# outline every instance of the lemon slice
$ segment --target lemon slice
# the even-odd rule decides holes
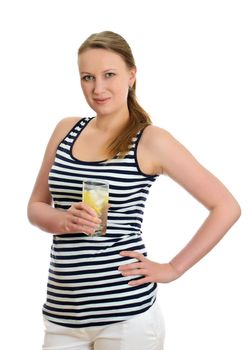
[[[90,191],[84,191],[83,200],[83,201],[96,211],[97,215],[100,216],[102,212],[102,211],[106,206],[108,202],[108,194],[105,194],[107,193],[99,190],[97,191],[88,190]]]

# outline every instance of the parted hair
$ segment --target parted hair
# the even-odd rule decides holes
[[[127,103],[129,111],[129,122],[119,135],[112,140],[107,147],[109,157],[113,157],[117,155],[118,157],[123,158],[128,153],[132,140],[140,130],[151,124],[151,120],[148,114],[140,105],[137,100],[136,93],[136,80],[134,84],[129,90]],[[96,48],[109,50],[118,54],[125,62],[128,68],[136,67],[134,58],[130,47],[126,40],[120,35],[111,31],[102,31],[104,32],[95,33],[89,36],[78,49],[78,56],[87,50],[87,49]]]

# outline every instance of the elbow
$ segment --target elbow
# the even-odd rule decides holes
[[[241,208],[239,204],[236,200],[236,199],[232,197],[228,202],[228,199],[225,205],[224,205],[226,208],[226,214],[229,218],[231,226],[232,225],[240,218],[241,214]]]
[[[29,202],[27,206],[27,215],[28,221],[32,224],[34,224],[33,219],[33,217],[32,212],[33,212],[32,208],[32,204]]]
[[[37,216],[39,213],[39,207],[37,206],[37,202],[31,201],[31,199],[28,203],[27,208],[27,216],[29,223],[36,226]]]
[[[239,204],[235,198],[231,195],[230,197],[230,195],[224,198],[223,198],[221,202],[219,202],[216,206],[212,208],[219,218],[221,222],[225,222],[225,223],[227,230],[231,228],[241,216],[241,208]]]
[[[233,213],[235,221],[235,222],[240,218],[241,214],[241,208],[239,204],[236,200],[234,200],[233,207]]]

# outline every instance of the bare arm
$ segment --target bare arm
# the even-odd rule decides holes
[[[164,130],[150,126],[143,141],[143,151],[144,159],[150,159],[152,166],[151,172],[159,172],[169,176],[184,188],[209,210],[209,215],[187,245],[167,264],[157,264],[145,258],[138,253],[132,252],[123,252],[122,255],[135,257],[141,262],[120,267],[120,270],[126,275],[134,275],[138,273],[146,275],[142,280],[130,282],[130,284],[135,285],[147,282],[168,282],[179,277],[206,255],[221,239],[240,216],[240,208],[236,200],[223,184],[197,161],[188,150]]]
[[[44,231],[56,234],[82,232],[90,234],[93,233],[99,222],[95,212],[88,206],[82,202],[76,203],[66,211],[59,210],[52,207],[52,201],[48,186],[48,178],[50,169],[53,163],[57,147],[59,143],[70,129],[77,122],[79,118],[66,118],[59,123],[55,129],[48,143],[42,163],[41,167],[36,180],[28,205],[28,217],[30,222]]]

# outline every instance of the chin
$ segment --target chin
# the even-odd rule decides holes
[[[116,110],[115,110],[108,108],[94,108],[94,110],[98,117],[99,116],[105,116],[112,115],[116,113]]]

